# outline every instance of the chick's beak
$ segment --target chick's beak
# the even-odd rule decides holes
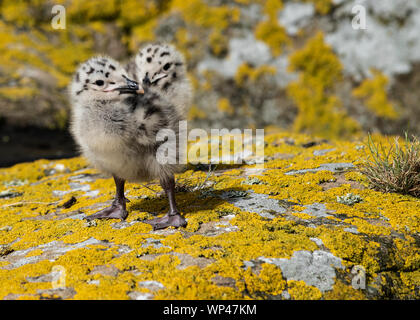
[[[151,83],[150,79],[148,75],[147,73],[143,80],[143,85],[149,86]]]
[[[124,77],[126,82],[124,86],[121,86],[116,89],[121,93],[138,93],[143,94],[144,92],[143,88],[135,81],[130,79],[125,76],[122,77]]]

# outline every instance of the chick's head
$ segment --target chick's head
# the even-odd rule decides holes
[[[130,94],[144,93],[142,87],[135,81],[129,78],[125,69],[116,61],[108,57],[99,56],[90,59],[79,66],[74,76],[70,86],[70,94],[72,99],[76,101],[103,100],[116,100]]]

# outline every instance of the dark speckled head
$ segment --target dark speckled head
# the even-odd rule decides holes
[[[87,61],[81,64],[75,73],[70,88],[70,94],[74,100],[83,99],[112,100],[123,94],[135,94],[139,91],[142,91],[137,82],[129,78],[125,70],[118,62],[111,58],[102,56],[98,56],[90,59]]]
[[[186,76],[186,72],[185,61],[180,52],[176,50],[174,46],[167,44],[149,44],[139,50],[138,54],[136,56],[135,61],[137,69],[137,80],[144,86],[156,87],[165,91],[169,89],[175,82],[182,81]]]

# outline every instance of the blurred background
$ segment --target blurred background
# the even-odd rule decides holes
[[[189,128],[265,128],[273,126],[281,129],[312,134],[326,138],[351,138],[367,132],[400,135],[407,131],[411,134],[420,134],[420,0],[155,0],[31,0],[1,0],[0,5],[0,167],[41,158],[58,158],[75,156],[77,152],[68,131],[69,109],[66,88],[77,65],[95,54],[104,53],[125,63],[143,43],[153,41],[166,41],[175,44],[187,57],[189,74],[195,90],[195,98],[189,113]],[[56,14],[51,12],[55,4],[65,7],[65,29],[54,29],[51,23]],[[363,30],[363,18],[367,24]]]

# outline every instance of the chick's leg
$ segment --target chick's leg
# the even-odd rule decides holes
[[[171,178],[165,179],[160,180],[160,183],[166,194],[167,195],[170,209],[168,213],[164,216],[160,218],[153,219],[145,221],[144,222],[152,225],[154,230],[163,229],[172,226],[176,228],[180,227],[184,227],[187,225],[187,221],[182,217],[177,208],[175,198],[175,181],[173,175]]]
[[[124,188],[125,180],[124,180],[115,176],[114,175],[114,179],[116,187],[116,195],[114,200],[111,206],[104,209],[96,213],[86,217],[85,219],[89,221],[96,219],[118,219],[125,220],[128,214],[126,210],[126,202],[130,201],[124,197]]]

